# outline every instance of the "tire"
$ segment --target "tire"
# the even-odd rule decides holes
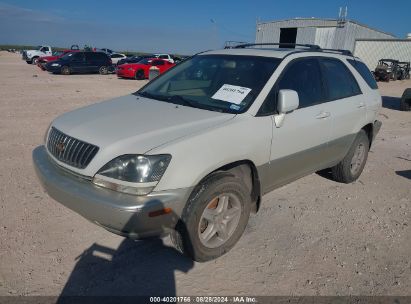
[[[140,69],[141,70],[136,71],[135,78],[137,80],[144,80],[145,78],[144,70]]]
[[[67,66],[62,66],[61,69],[61,74],[64,75],[70,75],[71,73],[70,68]]]
[[[38,61],[38,57],[34,57],[34,59],[33,57],[31,61],[33,65],[37,65]]]
[[[107,75],[108,73],[108,67],[106,66],[101,66],[99,69],[99,73],[102,75]]]
[[[347,154],[342,161],[335,166],[331,168],[332,177],[335,181],[343,183],[349,183],[353,182],[358,179],[362,172],[367,160],[369,147],[370,145],[368,137],[365,131],[361,130],[357,135],[350,149]]]
[[[246,189],[248,188],[241,179],[227,173],[222,172],[213,174],[198,186],[194,190],[183,211],[181,219],[171,234],[171,239],[177,249],[195,261],[199,262],[203,262],[211,260],[221,256],[229,251],[237,242],[243,233],[249,218],[251,207],[251,196]],[[214,217],[215,223],[209,222],[204,218],[205,213]],[[204,236],[208,234],[212,236],[207,242]],[[225,230],[226,234],[220,233],[220,229]],[[230,216],[232,220],[227,220],[226,216]],[[225,210],[221,214],[219,209]]]
[[[407,89],[404,92],[400,102],[400,110],[403,111],[411,111],[411,88]]]

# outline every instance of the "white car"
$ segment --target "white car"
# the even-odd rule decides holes
[[[205,261],[221,256],[232,248],[240,238],[247,224],[251,212],[257,212],[264,194],[306,175],[325,169],[330,170],[334,180],[349,184],[359,177],[366,163],[368,151],[381,125],[377,118],[382,102],[375,80],[363,62],[346,52],[320,49],[316,47],[289,49],[265,49],[251,44],[229,49],[204,52],[188,59],[153,80],[134,94],[113,99],[64,114],[53,121],[46,134],[46,143],[33,151],[34,164],[40,180],[51,197],[97,224],[116,234],[138,239],[170,233],[176,247],[196,261]]]
[[[22,59],[28,63],[29,64],[37,64],[38,57],[39,58],[45,56],[51,56],[52,54],[52,50],[50,46],[39,46],[37,50],[24,50],[22,54]]]
[[[167,54],[154,54],[154,57],[165,60],[169,61],[171,63],[175,63],[173,57],[171,55]]]
[[[127,57],[127,56],[123,54],[119,53],[114,53],[109,55],[111,59],[113,64],[115,65],[122,59],[128,58]]]

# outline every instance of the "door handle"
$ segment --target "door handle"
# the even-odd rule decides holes
[[[325,112],[323,111],[319,113],[316,117],[316,119],[323,119],[328,117],[332,114],[329,112]]]
[[[365,103],[364,102],[360,102],[358,106],[356,107],[361,108],[365,108]]]

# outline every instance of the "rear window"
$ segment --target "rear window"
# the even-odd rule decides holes
[[[347,59],[347,60],[357,71],[362,77],[371,89],[378,89],[378,86],[373,76],[368,68],[363,62],[356,60],[351,59]]]

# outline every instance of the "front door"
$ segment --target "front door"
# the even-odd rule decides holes
[[[282,122],[278,114],[273,115],[273,134],[271,147],[270,160],[266,172],[264,190],[266,192],[320,169],[329,161],[330,157],[327,153],[327,147],[331,132],[332,123],[330,110],[327,103],[323,103],[325,94],[318,58],[311,57],[291,61],[285,69],[269,95],[275,102],[279,90],[288,89],[296,91],[299,96],[299,108],[290,113],[285,114]]]

